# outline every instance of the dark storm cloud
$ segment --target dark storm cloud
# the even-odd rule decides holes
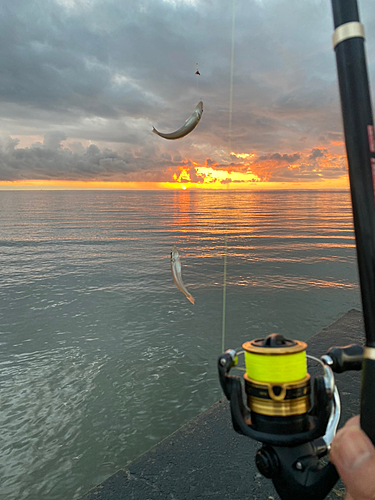
[[[322,150],[318,148],[314,148],[312,151],[310,157],[309,155],[309,159],[314,159],[325,156],[325,155],[327,152],[326,150]]]
[[[300,159],[300,155],[299,153],[295,153],[291,155],[287,154],[274,153],[272,154],[267,156],[263,156],[258,159],[261,160],[266,160],[270,159],[272,160],[276,160],[280,162],[294,162]]]
[[[46,136],[43,143],[36,143],[28,148],[17,147],[19,141],[11,139],[0,144],[0,181],[8,181],[32,179],[43,180],[55,180],[59,179],[81,181],[135,181],[154,180],[171,181],[171,172],[177,170],[181,163],[175,162],[152,145],[130,153],[119,154],[115,151],[105,148],[101,150],[93,144],[84,149],[81,144],[76,145],[76,152],[62,147],[61,142],[65,138],[64,134],[55,132]]]
[[[326,0],[282,0],[237,2],[233,84],[233,109],[230,134],[229,129],[229,99],[232,3],[225,0],[168,1],[158,0],[98,1],[58,0],[2,1],[0,9],[0,137],[45,136],[43,145],[26,148],[16,146],[11,157],[3,158],[0,173],[1,177],[29,178],[78,176],[83,179],[96,175],[129,176],[145,169],[155,175],[178,163],[188,164],[187,157],[202,163],[207,156],[219,164],[231,150],[240,153],[255,150],[266,156],[280,150],[280,162],[293,163],[293,151],[300,150],[302,145],[313,150],[319,142],[322,152],[334,138],[343,139],[334,56],[331,46],[332,21],[330,7]],[[205,101],[203,118],[195,131],[177,145],[151,135],[151,124],[167,132],[179,128],[201,98]],[[374,54],[375,10],[362,1],[361,13],[366,26],[368,54]],[[96,143],[100,153],[77,153],[60,146],[66,139],[69,144],[86,140]],[[201,77],[195,77],[195,62],[199,62]],[[370,59],[369,74],[374,77],[374,63]],[[16,167],[16,151],[23,150]]]
[[[197,19],[194,9],[186,7],[178,10],[163,2],[149,2],[145,8],[139,1],[122,2],[94,2],[85,4],[80,2],[49,2],[41,1],[29,2],[21,0],[16,4],[7,0],[2,8],[0,31],[2,73],[0,83],[2,99],[7,102],[30,104],[36,108],[58,110],[63,114],[73,109],[79,109],[86,114],[114,118],[124,113],[134,117],[147,115],[154,116],[163,98],[173,99],[173,89],[176,96],[195,84],[192,71],[197,50],[191,48],[199,42],[189,41],[187,31],[180,26],[191,25]]]
[[[22,1],[13,6],[16,12],[12,12],[9,4],[2,19],[0,34],[2,73],[0,79],[0,90],[2,98],[5,102],[30,105],[37,109],[57,111],[63,115],[79,109],[84,115],[116,118],[124,113],[140,117],[147,107],[142,90],[131,81],[112,79],[116,68],[110,65],[111,38],[109,34],[88,26],[83,16],[78,18],[63,14],[63,9],[52,2],[40,2],[26,3]]]

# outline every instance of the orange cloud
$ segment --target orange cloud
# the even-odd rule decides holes
[[[263,153],[252,150],[248,152],[232,152],[229,158],[224,156],[222,162],[208,158],[200,163],[192,159],[186,158],[180,158],[181,162],[176,166],[167,166],[161,171],[151,169],[139,172],[130,172],[124,181],[106,180],[32,180],[0,181],[0,189],[179,189],[183,186],[190,189],[301,189],[315,189],[348,188],[346,156],[336,152],[335,147],[319,146],[300,151],[285,152]]]
[[[259,153],[254,151],[246,152],[232,152],[230,158],[234,161],[226,163],[225,158],[223,163],[207,158],[200,165],[196,161],[186,160],[173,175],[174,182],[183,183],[186,187],[205,188],[218,188],[226,187],[247,189],[262,188],[266,185],[269,189],[280,188],[316,189],[323,188],[348,188],[346,161],[346,156],[333,150],[329,151],[326,146],[318,146],[313,148],[290,152]]]

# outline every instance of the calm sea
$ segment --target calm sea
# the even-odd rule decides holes
[[[215,366],[222,345],[223,263],[225,234],[228,242],[225,348],[237,348],[245,341],[277,331],[290,338],[306,339],[360,303],[349,192],[123,192],[31,191],[33,192],[0,192],[0,362],[1,494],[8,500],[75,499],[125,465],[222,397]],[[196,301],[194,306],[176,289],[171,276],[169,255],[173,244],[180,250],[184,282]]]

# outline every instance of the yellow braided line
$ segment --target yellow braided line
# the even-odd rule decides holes
[[[278,355],[257,354],[245,352],[246,373],[252,380],[260,382],[277,383],[284,383],[293,382],[305,378],[307,374],[306,352],[303,351],[298,353]]]

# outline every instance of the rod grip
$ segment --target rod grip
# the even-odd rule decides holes
[[[364,359],[362,367],[362,376],[361,399],[361,416],[360,418],[361,426],[364,431],[369,437],[375,446],[375,402],[374,398],[375,390],[375,360],[371,359]]]

